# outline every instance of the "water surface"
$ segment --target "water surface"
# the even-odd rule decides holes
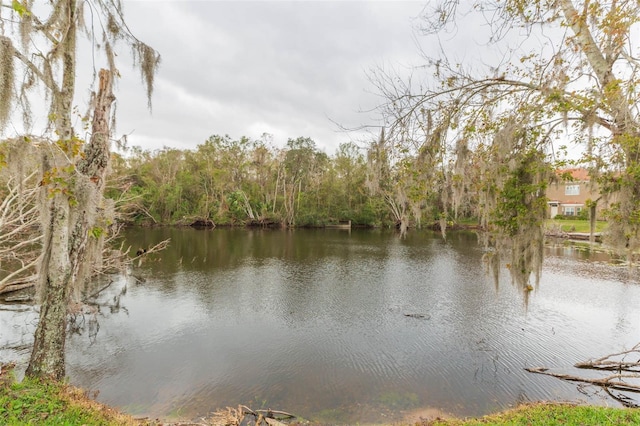
[[[98,399],[135,414],[195,418],[221,407],[243,403],[255,408],[283,409],[308,419],[330,423],[383,422],[427,406],[458,415],[480,415],[529,400],[579,400],[597,404],[614,404],[594,388],[581,393],[574,384],[525,372],[524,367],[544,366],[571,373],[573,363],[634,346],[640,335],[640,285],[629,280],[626,269],[609,265],[596,254],[561,246],[549,247],[541,284],[527,297],[511,283],[506,271],[497,284],[483,269],[482,250],[472,233],[450,233],[446,242],[436,233],[414,232],[402,240],[394,232],[374,231],[304,230],[288,231],[248,230],[132,229],[125,235],[135,250],[171,237],[170,249],[149,257],[133,272],[145,282],[122,276],[102,295],[98,334],[85,332],[71,337],[68,346],[68,374],[72,383],[99,392]]]

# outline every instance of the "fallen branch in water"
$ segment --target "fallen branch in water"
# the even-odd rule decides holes
[[[256,412],[261,413],[265,413],[266,418],[277,418],[282,420],[287,419],[296,418],[296,416],[292,414],[282,411],[272,410],[268,409],[270,410],[256,410]]]
[[[113,284],[114,280],[109,280],[109,282],[105,285],[96,291],[92,293],[88,296],[84,298],[85,301],[96,297],[103,291],[110,287]]]
[[[640,376],[631,374],[615,374],[601,378],[588,378],[576,376],[568,374],[551,372],[547,369],[538,367],[539,368],[525,368],[526,371],[533,373],[547,375],[565,380],[592,384],[618,390],[640,393],[640,386],[622,381],[624,379],[640,379]]]
[[[640,342],[631,349],[612,354],[590,361],[576,363],[574,367],[582,369],[591,369],[599,371],[614,371],[618,373],[602,377],[592,378],[582,377],[569,374],[551,372],[548,368],[541,367],[531,368],[524,368],[528,372],[555,377],[563,380],[583,383],[598,386],[605,390],[611,397],[628,407],[640,407],[640,405],[628,396],[623,394],[615,394],[611,391],[640,393]],[[626,360],[632,356],[635,361]],[[637,384],[628,382],[634,380]]]
[[[635,345],[632,349],[609,355],[590,361],[583,362],[575,364],[575,367],[583,369],[605,370],[616,371],[624,371],[640,373],[640,343]],[[636,361],[625,361],[625,357],[630,355],[635,355]],[[622,357],[622,359],[614,359],[617,357]]]

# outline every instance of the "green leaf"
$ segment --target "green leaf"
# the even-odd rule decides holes
[[[94,227],[89,231],[91,236],[96,239],[100,238],[104,233],[104,229],[99,227]]]
[[[27,8],[21,3],[17,0],[13,0],[12,3],[12,8],[22,17],[26,14],[28,16],[29,12]]]

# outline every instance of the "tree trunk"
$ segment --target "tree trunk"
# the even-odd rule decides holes
[[[74,136],[72,121],[72,108],[75,89],[76,53],[77,29],[77,13],[76,0],[64,0],[66,9],[62,13],[68,13],[69,17],[69,24],[65,35],[60,43],[63,50],[62,57],[62,69],[63,67],[62,81],[59,92],[53,96],[58,99],[54,104],[53,117],[54,115],[56,130],[61,141],[71,141]]]
[[[70,224],[70,201],[68,195],[56,187],[42,184],[42,202],[41,213],[45,236],[39,268],[39,294],[41,301],[40,317],[34,338],[34,344],[29,365],[26,372],[28,376],[61,380],[65,374],[64,351],[66,336],[66,325],[67,305],[69,294],[69,284],[72,278],[72,267],[69,256]],[[60,47],[63,53],[62,84],[58,93],[53,95],[60,99],[54,104],[54,108],[56,130],[61,141],[70,142],[73,136],[71,121],[71,112],[75,86],[76,34],[76,13],[75,0],[66,0],[65,12],[69,14],[69,25]],[[43,152],[42,168],[43,176],[54,176],[58,168],[56,147]],[[66,180],[69,185],[71,180],[67,174]]]
[[[90,239],[90,233],[98,225],[99,211],[104,208],[102,204],[105,177],[109,160],[109,121],[111,105],[114,99],[112,92],[112,76],[107,70],[100,70],[100,86],[95,107],[91,140],[85,150],[85,158],[78,163],[72,192],[75,202],[71,202],[70,196],[61,191],[54,191],[46,212],[45,237],[40,268],[41,292],[42,304],[30,362],[26,372],[28,376],[63,380],[65,373],[64,351],[66,336],[67,305],[72,291],[81,288],[89,272],[86,265],[92,265],[101,251],[99,237]],[[43,168],[46,172],[55,166],[53,155],[46,153],[43,162]],[[52,191],[45,187],[42,191]]]
[[[596,206],[597,206],[596,202],[593,202],[589,207],[590,211],[589,214],[590,226],[590,230],[589,241],[592,245],[595,241],[596,219],[597,219],[596,214],[597,214],[596,210]]]
[[[57,194],[50,204],[49,219],[46,228],[40,274],[42,293],[42,301],[39,320],[34,339],[34,344],[29,365],[26,371],[27,376],[55,379],[59,380],[64,378],[65,372],[64,352],[65,348],[67,305],[71,267],[68,256],[68,227],[69,205],[68,200],[54,200],[60,198],[65,198],[62,194]]]

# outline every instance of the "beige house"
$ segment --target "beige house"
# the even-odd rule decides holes
[[[586,205],[587,200],[599,200],[600,194],[595,183],[591,183],[586,169],[576,168],[576,169],[557,170],[558,180],[549,184],[547,190],[547,194],[549,210],[549,217],[553,218],[557,215],[576,216],[582,211],[589,208]],[[573,179],[562,179],[568,173]]]

